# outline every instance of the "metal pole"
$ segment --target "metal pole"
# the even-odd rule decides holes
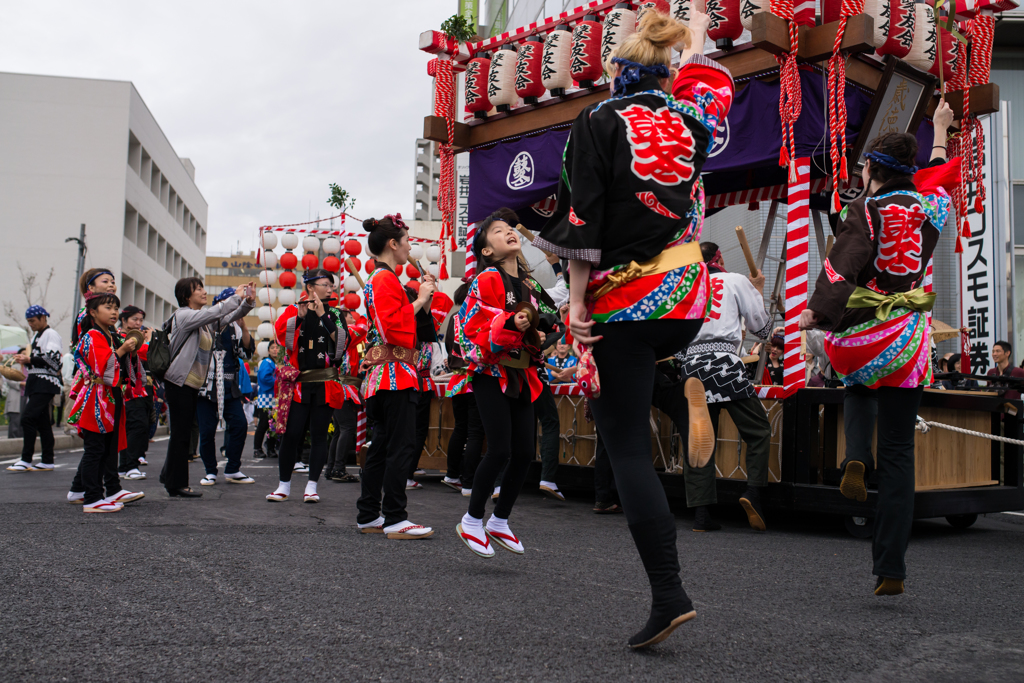
[[[79,287],[79,283],[84,270],[86,247],[85,234],[86,236],[86,224],[82,223],[80,227],[80,236],[77,238],[71,237],[66,239],[65,242],[71,242],[73,241],[78,243],[78,255],[76,273],[74,285],[75,289],[74,296],[73,314],[77,317],[81,302],[81,293]]]

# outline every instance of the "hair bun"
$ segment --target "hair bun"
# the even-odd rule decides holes
[[[374,228],[379,225],[379,221],[374,218],[368,218],[363,221],[362,226],[364,230],[368,233],[373,232]]]

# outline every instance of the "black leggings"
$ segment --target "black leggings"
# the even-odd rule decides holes
[[[596,324],[593,329],[594,335],[604,337],[594,345],[593,351],[601,382],[601,396],[590,401],[601,439],[606,445],[620,499],[630,525],[670,514],[667,498],[652,461],[650,426],[650,397],[653,391],[656,361],[687,347],[702,325],[702,320],[656,320]]]
[[[286,429],[281,441],[279,456],[279,477],[281,482],[290,482],[294,466],[308,426],[310,436],[310,462],[309,481],[318,481],[327,459],[327,433],[333,411],[332,407],[326,403],[318,405],[300,403],[293,400],[290,407]]]
[[[447,478],[460,479],[463,486],[471,490],[475,472],[479,462],[483,443],[484,434],[474,394],[471,392],[452,396],[451,402],[455,425],[449,440],[447,450]]]
[[[329,446],[327,465],[328,474],[335,471],[344,474],[350,454],[354,453],[356,440],[357,422],[359,405],[350,400],[346,399],[342,407],[333,411],[334,434]]]
[[[118,427],[123,409],[123,402],[118,398],[115,403],[113,422],[116,427],[112,433],[102,434],[82,429],[82,436],[84,443],[84,450],[72,489],[84,490],[84,503],[88,505],[96,502],[104,497],[104,490],[109,498],[122,491],[117,470],[119,437]]]
[[[473,389],[488,445],[488,449],[475,473],[468,513],[474,518],[483,519],[486,502],[491,496],[497,478],[507,463],[494,515],[502,519],[507,519],[525,480],[530,463],[535,457],[535,415],[526,380],[523,378],[519,397],[512,399],[502,393],[498,378],[483,374],[473,374]]]

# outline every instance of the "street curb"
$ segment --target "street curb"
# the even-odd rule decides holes
[[[78,435],[73,436],[60,433],[55,433],[55,437],[54,450],[60,451],[77,449],[83,447],[83,440]],[[12,439],[11,438],[0,439],[0,456],[21,455],[23,446],[23,440],[19,438]],[[155,436],[162,436],[168,434],[168,427],[164,426],[157,428]],[[37,437],[34,453],[41,453],[41,442]]]

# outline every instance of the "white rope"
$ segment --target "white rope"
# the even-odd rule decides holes
[[[970,430],[935,422],[929,422],[917,415],[917,423],[915,429],[923,433],[927,433],[931,427],[936,427],[968,435],[1011,444],[1024,446],[1024,441]]]

